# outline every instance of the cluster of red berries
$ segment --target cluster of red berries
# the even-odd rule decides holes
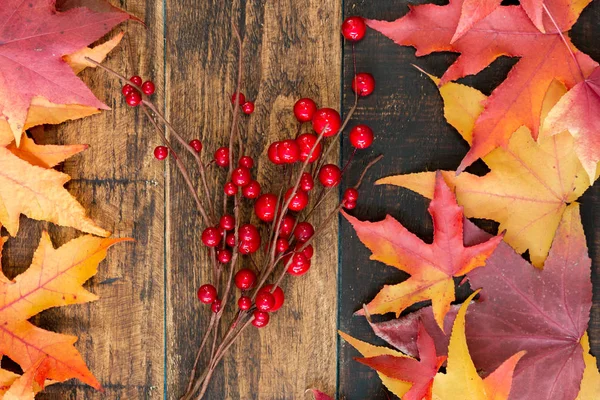
[[[255,107],[254,102],[250,101],[246,101],[245,95],[244,94],[240,92],[241,93],[234,93],[231,98],[232,104],[236,105],[236,101],[237,99],[237,104],[240,105],[243,112],[248,115],[253,113]]]
[[[139,105],[142,100],[142,96],[140,92],[136,87],[139,87],[144,94],[148,95],[152,95],[155,91],[155,85],[151,80],[143,82],[141,77],[136,75],[130,78],[130,82],[135,85],[135,87],[129,84],[125,84],[122,88],[121,92],[125,97],[126,103],[130,106],[134,107]]]

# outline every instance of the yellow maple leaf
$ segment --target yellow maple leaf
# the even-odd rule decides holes
[[[577,400],[597,400],[600,395],[600,373],[598,370],[596,358],[590,354],[589,338],[587,332],[586,332],[581,339],[580,343],[581,343],[583,350],[583,355],[585,366],[582,380],[580,386],[580,391],[576,399]]]
[[[83,144],[75,145],[38,145],[24,134],[21,140],[20,147],[16,146],[15,141],[6,147],[16,156],[32,165],[44,168],[51,168],[70,157],[87,149],[89,147]]]
[[[444,172],[445,181],[455,189],[457,199],[467,217],[490,219],[500,223],[499,231],[506,231],[504,240],[518,252],[523,253],[528,250],[533,264],[538,267],[543,266],[559,223],[568,204],[577,200],[590,185],[585,172],[574,152],[573,138],[567,131],[550,138],[541,138],[536,143],[527,128],[522,127],[515,132],[506,148],[499,148],[482,158],[492,171],[481,177],[464,172],[456,177],[454,172]],[[473,88],[455,83],[449,83],[439,88],[445,104],[444,110],[447,121],[456,128],[467,142],[471,143],[475,121],[483,109],[485,95]],[[390,184],[404,187],[432,199],[435,177],[433,171],[403,175],[391,176],[379,180],[377,184]],[[542,114],[543,118],[565,91],[564,86],[554,81],[547,94]]]

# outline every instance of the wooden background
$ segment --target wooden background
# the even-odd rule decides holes
[[[42,399],[173,399],[181,395],[208,312],[195,298],[196,289],[206,278],[195,209],[174,166],[153,160],[152,149],[159,143],[142,114],[127,107],[119,93],[119,83],[100,71],[85,71],[82,77],[113,110],[47,130],[41,141],[47,143],[90,143],[91,149],[64,164],[63,169],[74,178],[67,186],[89,211],[91,216],[119,237],[132,236],[137,242],[115,246],[88,287],[102,298],[97,303],[49,310],[32,321],[47,329],[79,336],[77,346],[106,391],[101,394],[74,380],[48,389]],[[229,26],[238,24],[244,38],[244,94],[256,101],[257,109],[244,126],[247,148],[261,160],[257,170],[262,183],[277,174],[266,160],[266,148],[271,141],[295,135],[296,126],[290,108],[299,96],[312,96],[321,105],[348,110],[353,99],[349,86],[353,69],[349,44],[344,47],[338,29],[344,16],[354,15],[391,20],[407,13],[407,0],[364,1],[346,0],[271,0],[226,2],[222,0],[125,0],[114,3],[144,20],[147,28],[131,22],[118,28],[128,32],[123,42],[108,58],[107,65],[127,75],[139,74],[154,80],[159,91],[154,97],[175,125],[190,139],[198,136],[210,152],[225,142],[230,125],[230,96],[234,89],[238,52]],[[383,284],[400,282],[407,275],[368,260],[369,255],[346,222],[339,222],[317,243],[312,272],[299,279],[285,280],[286,304],[267,329],[247,331],[216,372],[207,399],[308,399],[305,388],[316,387],[348,399],[386,399],[390,397],[372,371],[351,360],[358,353],[338,341],[336,327],[364,340],[376,341],[363,320],[351,314],[374,296]],[[357,69],[373,73],[378,84],[375,94],[362,101],[354,119],[368,124],[377,132],[374,147],[358,154],[344,181],[353,185],[363,162],[382,152],[387,156],[367,177],[355,215],[363,219],[378,219],[389,213],[423,238],[431,238],[432,228],[424,200],[404,189],[372,186],[374,179],[388,174],[456,167],[468,148],[443,118],[441,100],[434,86],[409,64],[413,63],[440,75],[456,56],[442,53],[416,60],[413,49],[401,48],[372,30],[356,47]],[[49,230],[56,246],[79,234],[75,231],[23,220],[19,237],[10,240],[2,259],[6,274],[12,277],[27,268],[42,228]],[[600,194],[597,184],[581,198],[584,223],[594,267],[594,301],[590,334],[594,354],[600,354],[600,280],[598,273],[600,234],[596,227]],[[599,61],[600,1],[596,1],[584,11],[572,34],[575,45]],[[514,60],[502,59],[475,77],[463,80],[488,93],[502,81]],[[349,145],[345,139],[341,144],[342,162],[348,158]],[[319,219],[332,209],[334,199],[330,199]]]

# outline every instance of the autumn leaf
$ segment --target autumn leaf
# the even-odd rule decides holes
[[[306,391],[310,391],[313,394],[314,400],[332,400],[332,398],[319,390],[315,389],[310,389]]]
[[[14,155],[32,165],[44,168],[51,168],[62,162],[68,158],[87,149],[88,145],[37,145],[33,140],[24,135],[18,148],[14,142],[7,147]]]
[[[434,221],[434,238],[432,244],[427,244],[410,232],[397,221],[388,215],[384,221],[372,223],[367,221],[362,222],[346,214],[343,214],[353,226],[361,240],[373,253],[371,258],[402,270],[412,275],[409,279],[397,285],[385,286],[373,300],[365,307],[370,314],[382,314],[393,311],[398,315],[409,306],[420,301],[431,300],[436,319],[441,327],[451,302],[455,300],[454,276],[461,276],[476,268],[484,265],[486,260],[502,239],[500,235],[484,243],[469,247],[463,246],[463,209],[457,205],[455,196],[443,181],[441,174],[437,174],[435,192],[428,210]]]
[[[482,287],[482,300],[471,307],[467,316],[467,338],[471,355],[477,367],[488,373],[498,367],[504,359],[515,352],[523,350],[527,352],[516,368],[510,400],[548,399],[557,400],[573,400],[577,395],[586,369],[586,386],[590,391],[599,385],[597,372],[590,368],[596,362],[587,358],[588,350],[584,352],[585,334],[589,321],[592,302],[591,264],[579,215],[579,207],[576,203],[566,208],[543,271],[533,267],[505,243],[501,243],[483,268],[473,270],[467,275],[472,287]],[[468,221],[465,225],[465,243],[474,244],[489,240],[490,236]],[[410,318],[422,321],[428,331],[439,329],[431,307],[424,307]],[[395,336],[395,346],[403,347],[403,341],[410,342],[416,333],[416,324],[403,325],[404,338],[400,335]],[[436,349],[439,355],[445,355],[449,338],[435,333]],[[453,314],[449,311],[446,324]]]
[[[547,136],[560,134],[567,129],[574,136],[574,150],[587,173],[592,184],[597,176],[597,165],[600,160],[600,68],[596,68],[588,78],[574,86],[567,94],[563,96],[549,113],[544,121],[542,135]]]
[[[583,349],[583,354],[585,367],[579,393],[576,400],[596,400],[600,391],[600,371],[598,370],[596,358],[590,354],[589,338],[587,332],[585,332],[581,340],[581,344]]]
[[[63,11],[57,11],[55,5],[56,0],[4,0],[0,13],[0,60],[0,118],[7,122],[18,146],[26,125],[29,111],[33,101],[41,98],[54,105],[73,105],[103,109],[108,108],[95,97],[64,60],[62,57],[78,52],[111,30],[115,25],[130,18],[129,14],[115,8],[104,10],[76,7]]]
[[[12,281],[0,281],[0,356],[5,355],[20,365],[24,372],[23,376],[13,382],[11,387],[16,399],[36,391],[34,383],[41,387],[47,379],[59,381],[76,378],[96,388],[100,388],[100,384],[87,368],[82,358],[73,345],[78,338],[72,336],[54,333],[38,328],[28,321],[31,317],[49,308],[95,301],[98,297],[84,289],[81,285],[96,273],[98,264],[105,258],[107,249],[111,246],[126,239],[104,239],[91,236],[82,236],[69,242],[57,249],[53,248],[48,234],[44,231],[38,248],[34,254],[31,267]],[[11,377],[2,372],[3,382]]]
[[[540,137],[537,143],[533,140],[527,128],[522,127],[514,133],[506,148],[498,148],[483,158],[491,171],[482,177],[464,172],[457,176],[452,172],[443,172],[446,182],[455,189],[457,199],[467,217],[491,219],[500,223],[499,229],[506,232],[504,240],[521,254],[528,250],[533,264],[541,268],[546,258],[560,220],[568,205],[578,199],[590,185],[584,170],[573,150],[573,139],[567,131],[549,138]],[[449,83],[439,88],[444,101],[444,110],[447,121],[456,128],[465,140],[470,143],[475,121],[482,111],[485,96],[474,88],[454,83]],[[405,187],[429,198],[433,195],[435,175],[432,171],[405,175],[392,176],[379,180],[377,184],[390,184]],[[550,87],[545,100],[542,114],[551,109],[565,92],[564,87],[555,81]]]
[[[522,6],[502,6],[497,8],[486,17],[473,25],[459,40],[451,42],[458,25],[463,5],[463,0],[451,0],[449,5],[440,6],[429,4],[412,7],[407,15],[393,22],[368,20],[366,24],[388,37],[398,44],[414,46],[417,50],[417,57],[440,51],[457,52],[461,54],[442,77],[441,84],[469,75],[478,73],[502,55],[520,58],[503,83],[499,85],[485,103],[485,109],[478,117],[474,126],[472,147],[458,168],[459,172],[500,145],[506,147],[512,134],[523,125],[529,128],[534,139],[538,137],[542,105],[546,92],[554,78],[571,88],[582,81],[578,64],[587,78],[598,65],[592,59],[575,48],[565,32],[564,37],[574,54],[574,59],[557,31],[546,27],[547,34],[540,32],[532,23]],[[548,2],[548,6],[561,28],[567,30],[591,0],[571,2],[569,8],[555,7],[555,2]]]

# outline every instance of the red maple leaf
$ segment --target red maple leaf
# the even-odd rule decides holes
[[[398,44],[414,46],[419,57],[438,51],[448,51],[462,53],[441,78],[441,84],[469,75],[478,73],[502,55],[521,57],[503,83],[498,86],[486,101],[484,110],[478,118],[474,127],[472,147],[458,168],[459,172],[498,146],[505,146],[513,133],[523,124],[531,129],[534,139],[538,136],[542,104],[547,90],[553,80],[557,79],[570,88],[583,80],[582,73],[587,78],[598,64],[589,57],[576,49],[564,32],[564,40],[554,28],[546,26],[546,33],[542,33],[534,26],[522,6],[502,6],[497,8],[486,17],[476,23],[457,40],[452,41],[458,26],[463,4],[463,0],[451,0],[449,5],[441,6],[430,4],[412,7],[407,15],[393,22],[369,20],[368,25],[387,36]],[[568,9],[556,6],[557,2],[547,4],[558,26],[567,30],[589,1],[571,3]],[[571,47],[573,57],[565,44]]]
[[[91,9],[83,7],[77,2],[73,8],[60,12],[56,11],[56,0],[3,0],[0,9],[0,118],[7,120],[18,144],[21,138],[24,125],[31,102],[34,97],[40,96],[56,104],[77,104],[106,109],[105,105],[97,99],[82,81],[76,76],[71,68],[62,57],[80,50],[109,32],[114,26],[131,17],[127,13],[112,7],[95,7]]]

